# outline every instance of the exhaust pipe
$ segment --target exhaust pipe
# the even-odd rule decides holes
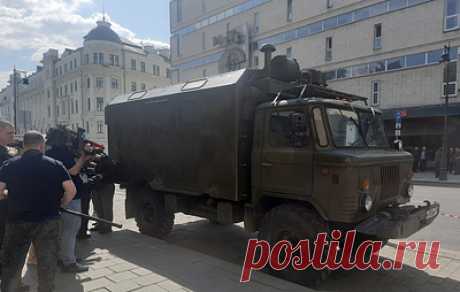
[[[260,50],[264,55],[265,62],[264,66],[264,70],[267,76],[270,77],[271,75],[271,67],[272,55],[276,50],[276,49],[273,45],[269,44],[265,44]]]

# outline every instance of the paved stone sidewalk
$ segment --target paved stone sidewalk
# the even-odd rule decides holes
[[[237,265],[193,251],[185,249],[163,241],[147,237],[129,230],[121,230],[105,236],[96,235],[90,240],[80,244],[80,256],[90,264],[90,271],[82,274],[72,275],[59,273],[56,282],[58,292],[78,292],[82,291],[105,292],[109,291],[113,292],[136,291],[142,292],[169,291],[259,291],[309,291],[305,288],[261,273],[254,273],[252,282],[244,285],[239,283],[241,267]],[[25,271],[25,282],[30,285],[36,286],[36,268],[28,266]]]
[[[137,291],[141,292],[172,291],[201,291],[205,292],[224,291],[269,291],[313,291],[309,289],[257,272],[253,274],[253,280],[248,284],[239,284],[241,266],[163,241],[147,237],[130,230],[123,230],[102,236],[96,235],[90,240],[80,245],[80,255],[87,260],[90,266],[90,271],[79,275],[57,274],[57,292],[108,292]],[[460,254],[453,252],[443,252],[439,261],[442,269],[435,271],[420,271],[414,268],[415,252],[409,252],[403,271],[360,271],[336,272],[323,284],[319,287],[320,291],[454,291],[460,291]],[[33,286],[36,282],[36,269],[28,266],[25,270],[25,282]],[[390,258],[394,255],[395,245],[391,243],[383,251],[382,256]]]
[[[81,244],[79,249],[80,255],[88,261],[91,270],[87,273],[79,275],[57,274],[57,292],[93,292],[138,291],[142,292],[171,291],[225,292],[246,291],[268,292],[277,291],[313,291],[304,287],[275,278],[262,273],[254,272],[252,282],[242,285],[239,281],[246,242],[252,235],[245,232],[240,225],[221,227],[208,224],[206,220],[182,214],[176,214],[175,229],[165,242],[139,234],[133,220],[124,220],[124,193],[118,189],[115,198],[115,221],[124,223],[124,229],[105,236],[95,234],[92,239]],[[319,291],[402,291],[406,292],[433,291],[460,291],[460,252],[443,250],[439,261],[441,268],[435,271],[420,271],[414,268],[415,253],[408,251],[403,271],[360,271],[334,272],[327,281],[319,287]],[[36,274],[35,267],[24,269],[26,282],[34,286],[36,282]],[[391,258],[395,255],[395,242],[391,242],[382,252],[382,257]]]

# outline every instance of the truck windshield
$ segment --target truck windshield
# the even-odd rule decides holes
[[[327,114],[334,142],[337,147],[388,147],[388,144],[386,140],[381,114],[375,113],[369,111],[335,108],[327,108]]]

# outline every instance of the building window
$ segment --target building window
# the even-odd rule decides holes
[[[75,92],[78,92],[78,84],[77,79],[74,84],[75,90]]]
[[[177,35],[176,38],[176,54],[178,57],[181,56],[181,46],[180,35]]]
[[[89,96],[87,99],[87,111],[90,112],[91,112],[91,99]]]
[[[97,112],[103,112],[104,108],[104,98],[102,97],[97,97],[96,100],[96,108]]]
[[[93,53],[93,64],[97,64],[98,62],[98,53]]]
[[[136,82],[131,82],[131,91],[133,92],[137,91],[137,86]]]
[[[90,132],[90,126],[89,121],[86,121],[86,133],[89,134]]]
[[[325,60],[327,61],[331,61],[332,59],[332,45],[333,47],[332,41],[332,37],[328,37],[326,38],[325,49]]]
[[[287,21],[290,22],[293,20],[293,0],[287,0]]]
[[[66,64],[64,64],[64,73],[67,73],[68,69],[68,65]]]
[[[68,86],[67,83],[64,87],[64,93],[66,97],[68,94]]]
[[[118,83],[118,79],[114,78],[112,78],[111,83],[112,90],[113,89],[118,89],[119,85]]]
[[[70,67],[70,71],[73,71],[73,62],[72,61],[69,63]]]
[[[145,74],[146,70],[146,66],[145,62],[142,62],[140,63],[141,67],[141,72],[144,72]]]
[[[110,55],[111,65],[114,66],[119,66],[119,56],[117,55]]]
[[[444,28],[446,31],[455,29],[459,28],[460,3],[460,0],[446,0],[445,3],[445,23]]]
[[[382,48],[382,24],[380,23],[374,25],[374,39],[373,44],[374,50],[377,50]]]
[[[74,114],[75,110],[74,108],[74,104],[73,100],[70,100],[71,108],[71,114]]]
[[[292,47],[288,47],[286,50],[286,56],[289,58],[293,57],[292,56]]]
[[[56,116],[59,116],[60,114],[60,109],[58,105],[56,105]]]
[[[102,78],[96,78],[96,88],[101,89],[104,87],[104,79]]]
[[[49,104],[47,108],[48,114],[49,119],[51,116],[51,107]]]
[[[400,58],[395,58],[387,60],[387,70],[395,70],[400,69],[404,67],[405,67],[404,61],[405,59],[405,57],[398,57]]]
[[[201,10],[203,14],[206,13],[206,0],[201,0]]]
[[[171,79],[172,78],[171,73],[171,71],[168,67],[166,70],[166,78]]]
[[[371,94],[372,100],[371,102],[373,106],[377,106],[380,105],[380,95],[381,85],[380,81],[376,80],[375,80],[371,82],[371,90],[372,88]]]
[[[254,15],[254,33],[259,33],[260,29],[260,16],[259,12],[255,12]]]
[[[73,85],[75,84],[71,83],[70,84],[70,93],[73,94],[73,89],[74,89]]]
[[[146,84],[145,83],[141,83],[141,90],[145,90],[144,91],[146,90]]]
[[[447,68],[444,69],[444,74],[443,93],[442,91],[443,97],[446,95],[446,90],[450,97],[456,96],[457,94],[457,62],[450,62],[447,67]]]
[[[88,89],[91,88],[91,80],[88,76],[87,81],[87,87]]]
[[[78,106],[78,100],[75,100],[75,112],[77,115],[79,111]]]
[[[183,17],[182,10],[182,0],[177,0],[177,4],[176,2],[177,7],[176,16],[177,22],[182,22]]]
[[[74,59],[74,68],[77,69],[77,59]]]
[[[89,54],[86,54],[85,57],[85,64],[90,64],[90,59]]]
[[[157,65],[153,65],[153,75],[158,76],[160,76],[160,67]]]
[[[103,132],[103,127],[104,125],[102,121],[97,121],[97,130],[98,134],[102,134]]]
[[[65,115],[66,113],[66,106],[65,102],[62,102],[61,106],[62,104],[62,115]]]
[[[99,64],[104,64],[104,54],[103,53],[99,53]]]
[[[202,50],[206,50],[206,33],[204,32],[202,32]]]
[[[406,66],[409,67],[416,66],[425,65],[426,59],[426,54],[424,53],[420,53],[416,54],[408,55],[406,57]]]
[[[326,6],[328,9],[333,7],[333,1],[331,0],[326,0]]]
[[[135,71],[137,68],[136,69],[137,65],[136,60],[135,59],[131,59],[131,70]]]

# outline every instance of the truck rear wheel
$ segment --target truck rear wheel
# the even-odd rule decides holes
[[[143,234],[158,238],[163,238],[167,236],[172,230],[174,223],[175,214],[165,208],[164,197],[160,194],[145,190],[149,194],[144,194],[142,204],[140,208],[136,217],[136,222],[140,232]]]
[[[295,247],[300,240],[308,239],[310,243],[310,252],[312,253],[317,234],[323,232],[328,232],[328,225],[313,211],[305,207],[291,204],[286,204],[274,208],[268,213],[265,216],[258,236],[259,240],[267,240],[272,248],[280,240],[288,240]],[[274,270],[267,264],[265,271],[275,276],[294,282],[313,287],[317,287],[321,281],[326,279],[330,271],[318,271],[311,268],[301,271],[295,271],[290,264],[287,269],[279,271]],[[281,254],[280,259],[285,258]]]

